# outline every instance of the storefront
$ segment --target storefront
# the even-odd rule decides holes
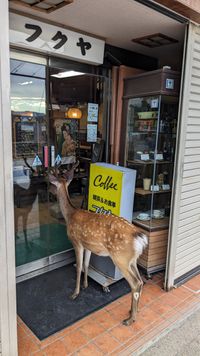
[[[187,24],[187,20],[173,13],[162,14],[137,2],[127,1],[127,11],[122,10],[124,4],[116,6],[110,1],[108,14],[113,14],[112,19],[123,24],[120,31],[115,32],[115,24],[103,10],[103,4],[91,5],[89,13],[77,3],[69,5],[69,15],[62,10],[48,15],[44,12],[39,13],[34,9],[34,16],[30,15],[33,10],[19,5],[12,5],[10,25],[12,50],[10,55],[12,128],[13,162],[2,159],[6,168],[4,178],[6,211],[11,210],[12,197],[7,195],[6,176],[14,169],[15,230],[17,275],[19,281],[73,261],[74,257],[72,246],[65,238],[65,228],[64,223],[46,177],[46,173],[55,166],[56,158],[64,165],[72,163],[79,157],[83,159],[77,172],[71,192],[75,203],[78,207],[84,202],[85,184],[84,179],[89,177],[84,158],[91,159],[95,141],[103,142],[104,148],[100,160],[115,163],[120,162],[124,165],[137,170],[130,156],[135,149],[138,156],[133,158],[145,162],[144,168],[153,154],[156,145],[158,157],[154,160],[151,172],[140,174],[140,182],[137,187],[138,196],[144,199],[142,203],[138,200],[135,218],[139,217],[139,225],[144,224],[144,216],[140,215],[150,210],[156,214],[156,210],[167,216],[154,216],[156,225],[159,217],[164,228],[159,235],[155,229],[154,235],[159,236],[164,243],[156,242],[158,248],[156,253],[161,253],[164,263],[157,262],[163,268],[167,256],[165,289],[169,289],[181,281],[181,277],[191,271],[198,273],[199,226],[198,222],[199,206],[198,200],[199,128],[198,116],[199,104],[198,98],[199,82],[199,31],[197,25]],[[169,66],[179,77],[179,90],[164,101],[164,109],[165,117],[172,115],[173,119],[163,123],[164,140],[160,134],[161,116],[154,128],[153,119],[158,118],[156,111],[161,111],[162,94],[157,89],[152,92],[145,89],[146,72]],[[131,121],[130,114],[128,120],[124,101],[129,100],[129,109],[134,110],[134,106],[140,96],[144,100],[148,94],[149,98],[146,103],[150,105],[147,110],[144,106],[137,109],[140,126]],[[75,39],[76,47],[65,53],[60,49],[63,41],[68,44],[71,39],[64,26],[59,27],[57,23],[81,29]],[[144,79],[143,88],[132,83],[132,94],[128,88],[129,79],[123,80],[136,74]],[[137,132],[138,147],[133,148],[122,133]],[[14,280],[11,263],[4,257],[3,265],[8,266],[7,275],[7,285]],[[9,311],[1,320],[7,320],[7,335],[2,335],[3,346],[9,339]],[[105,26],[98,27],[94,20],[94,11],[101,15]],[[161,202],[151,185],[163,187],[161,195],[166,197]],[[11,146],[4,147],[2,137],[3,156],[11,158]],[[174,89],[169,67],[164,69],[168,72],[168,91]],[[8,64],[4,63],[5,69],[1,74],[1,83],[6,82],[5,77],[8,73]],[[5,216],[5,224],[9,236],[13,236],[12,227]],[[98,57],[86,58],[91,45]],[[141,142],[152,139],[156,140],[151,146],[151,150]],[[20,34],[22,27],[26,29],[29,43],[25,45],[26,38]],[[71,148],[70,152],[65,152],[65,141],[70,139]],[[8,102],[8,91],[2,91],[2,102]],[[9,116],[8,107],[2,106],[2,117]],[[141,29],[140,21],[142,15],[146,20],[145,28]],[[75,71],[72,77],[64,77],[64,72]],[[4,141],[8,136],[9,127],[4,127]],[[84,14],[84,26],[76,12]],[[160,165],[165,157],[165,166],[158,172]],[[153,113],[153,117],[144,117],[145,112]],[[12,259],[14,251],[12,243],[13,239],[9,239],[11,245]],[[135,20],[134,29],[129,13]],[[2,55],[9,49],[4,45]],[[15,300],[15,289],[11,297]],[[159,140],[166,145],[159,146]],[[10,350],[7,354],[17,354]],[[158,174],[161,180],[157,185]],[[87,119],[91,110],[91,119]],[[142,184],[149,184],[148,189]],[[150,198],[147,205],[147,194]],[[1,301],[6,298],[2,294]],[[151,132],[156,132],[155,138]],[[43,37],[50,35],[50,39]],[[106,45],[104,52],[104,40]],[[169,212],[171,202],[171,214]]]

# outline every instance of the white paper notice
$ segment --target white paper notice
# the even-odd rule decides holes
[[[91,122],[98,122],[98,104],[92,103],[88,103],[88,121]]]
[[[95,124],[87,124],[87,142],[96,142],[97,140],[97,125]]]

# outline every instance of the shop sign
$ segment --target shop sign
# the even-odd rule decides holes
[[[50,54],[58,54],[70,59],[77,60],[93,64],[103,64],[104,50],[105,41],[73,31],[62,28],[16,14],[12,13],[10,15],[10,43],[13,45],[33,49]]]
[[[91,164],[90,169],[89,197],[88,208],[91,211],[98,213],[105,214],[109,214],[120,215],[122,186],[123,180],[123,172],[102,166],[93,164]]]
[[[87,142],[96,142],[97,140],[97,125],[95,124],[87,124]]]
[[[92,103],[88,103],[88,115],[87,120],[90,122],[98,122],[98,104]]]

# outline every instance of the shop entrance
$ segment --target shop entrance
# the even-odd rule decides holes
[[[56,60],[56,67],[53,59],[47,62],[46,58],[28,57],[21,57],[18,55],[11,59],[11,97],[12,117],[13,151],[14,198],[17,277],[42,268],[48,269],[57,264],[61,265],[74,262],[74,254],[72,246],[66,235],[66,226],[54,192],[49,184],[48,177],[48,172],[58,166],[62,169],[67,169],[79,159],[80,164],[75,174],[75,178],[70,188],[70,192],[73,203],[76,207],[87,206],[87,190],[89,166],[91,160],[102,160],[106,147],[106,122],[107,116],[105,95],[108,85],[107,78],[78,70],[73,70],[69,67],[61,65]]]

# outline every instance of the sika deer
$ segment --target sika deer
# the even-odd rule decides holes
[[[89,263],[91,252],[101,256],[109,256],[128,282],[131,288],[132,298],[130,317],[122,322],[126,325],[130,325],[135,320],[143,283],[137,268],[137,259],[142,253],[147,244],[147,237],[139,231],[137,227],[133,225],[124,219],[113,215],[103,215],[97,214],[84,210],[73,207],[69,197],[68,187],[73,178],[74,170],[77,164],[64,174],[65,178],[59,178],[51,174],[49,176],[50,182],[57,187],[57,195],[61,210],[66,222],[67,228],[67,233],[69,238],[73,244],[76,256],[76,265],[77,273],[76,286],[71,299],[75,299],[80,294],[80,281],[82,266],[84,264],[84,289],[88,286],[87,276]],[[84,263],[83,261],[84,254]]]

